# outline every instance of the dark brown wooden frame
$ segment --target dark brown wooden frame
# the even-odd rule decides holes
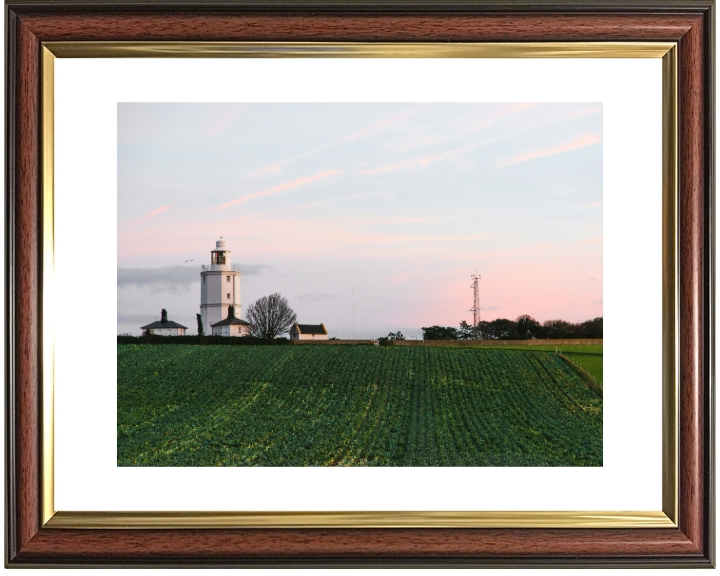
[[[714,566],[714,458],[713,443],[714,325],[714,4],[708,0],[551,1],[458,1],[428,3],[397,0],[348,2],[181,0],[166,1],[34,0],[6,4],[6,562],[10,566],[88,565],[401,566],[571,566]],[[82,530],[41,527],[40,431],[41,413],[42,327],[42,216],[40,112],[41,42],[74,40],[359,41],[427,42],[432,41],[678,41],[678,88],[680,288],[679,327],[680,472],[678,529],[280,529]]]

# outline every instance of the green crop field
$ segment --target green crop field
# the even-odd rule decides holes
[[[495,349],[523,350],[541,352],[548,351],[561,353],[574,363],[587,371],[601,387],[603,384],[603,344],[596,345],[563,345],[553,346],[547,345],[543,346],[529,345],[508,345],[493,347]]]
[[[122,466],[603,466],[603,401],[586,387],[575,371],[554,353],[475,348],[364,346],[209,346],[147,345],[117,345],[118,398],[117,461]]]

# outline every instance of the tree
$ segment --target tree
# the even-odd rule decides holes
[[[202,318],[201,314],[196,314],[197,323],[198,333],[199,336],[203,336],[204,334]]]
[[[425,327],[422,328],[424,340],[458,340],[458,330],[453,327],[445,327],[435,325],[437,326]]]
[[[521,340],[536,339],[541,337],[541,326],[539,322],[529,315],[522,315],[515,319],[516,327],[516,337]]]
[[[474,326],[470,325],[464,320],[460,322],[460,326],[457,332],[458,335],[458,339],[462,340],[479,339],[483,339],[483,334],[481,328],[482,322],[479,323],[477,329],[477,334]]]
[[[405,340],[405,338],[401,331],[395,332],[397,333],[390,332],[387,337],[387,340],[393,341],[396,340]]]
[[[576,325],[560,319],[548,320],[543,323],[543,338],[552,339],[557,339],[574,338],[576,330]]]
[[[592,320],[589,320],[578,325],[577,333],[579,338],[587,338],[592,339],[599,338],[603,338],[603,317],[599,317]]]
[[[278,293],[274,293],[269,296],[265,296],[259,299],[248,307],[246,314],[247,321],[251,324],[250,329],[250,335],[261,338],[275,338],[279,335],[288,332],[297,319],[296,315],[289,305],[287,299],[283,297]]]
[[[485,339],[505,340],[517,338],[517,326],[514,321],[506,319],[497,319],[490,322],[481,321],[479,324],[479,330]]]

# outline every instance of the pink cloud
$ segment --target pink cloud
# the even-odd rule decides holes
[[[268,195],[281,191],[289,189],[309,183],[332,175],[341,174],[341,172],[336,170],[324,170],[314,175],[303,177],[293,181],[282,184],[261,192],[253,193],[248,194],[238,199],[225,203],[208,211],[211,212],[225,209],[238,204],[241,204],[251,199]]]
[[[171,207],[171,205],[167,205],[158,208],[145,215],[141,218],[137,222],[142,222],[155,215],[165,211]]]
[[[573,140],[572,142],[551,148],[538,150],[524,155],[519,155],[509,159],[498,160],[497,168],[503,167],[539,158],[558,154],[574,150],[601,142],[602,142],[602,135],[593,133],[586,133]]]
[[[255,178],[263,176],[272,173],[277,174],[280,172],[280,168],[287,160],[285,161],[280,161],[251,172],[245,175],[248,178]]]

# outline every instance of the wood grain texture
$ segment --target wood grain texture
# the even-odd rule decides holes
[[[80,553],[89,558],[107,558],[122,557],[131,548],[135,557],[151,558],[156,555],[168,556],[195,553],[205,558],[241,557],[247,555],[257,557],[281,556],[286,557],[319,556],[323,555],[352,556],[368,555],[421,557],[426,556],[520,555],[525,556],[553,553],[565,556],[592,555],[628,556],[635,555],[699,555],[698,549],[679,530],[596,530],[460,529],[307,529],[303,530],[269,529],[257,530],[176,530],[172,543],[165,540],[166,532],[161,530],[46,530],[29,544],[24,552],[30,557],[51,552],[68,555]]]
[[[38,182],[39,168],[39,134],[37,129],[39,120],[39,72],[38,68],[39,46],[34,35],[21,29],[18,48],[19,67],[17,81],[18,117],[18,141],[16,196],[14,273],[16,282],[15,333],[17,421],[16,447],[17,451],[18,515],[17,545],[22,549],[39,530],[39,510],[40,502],[39,479],[39,420],[38,416],[39,388],[39,335],[38,306],[39,299],[40,233],[39,225],[40,211]]]
[[[468,42],[477,41],[567,41],[655,40],[678,41],[687,33],[691,23],[687,16],[667,15],[552,15],[523,14],[511,17],[502,14],[442,15],[355,15],[351,17],[335,14],[248,14],[231,12],[223,14],[184,15],[180,14],[124,14],[121,18],[102,15],[86,16],[73,14],[54,16],[28,14],[22,18],[23,24],[46,41],[89,40],[157,40],[258,41],[271,39],[278,41],[401,41],[407,42],[440,41]]]
[[[479,5],[465,13],[422,13],[409,10],[399,14],[352,13],[312,11],[263,12],[221,7],[208,14],[189,7],[116,8],[91,4],[57,11],[53,4],[30,3],[7,8],[8,100],[7,150],[9,226],[8,291],[14,324],[8,327],[10,382],[14,382],[7,414],[8,438],[14,438],[7,464],[9,495],[7,561],[12,565],[85,564],[264,565],[475,565],[705,565],[714,564],[712,493],[710,406],[707,402],[712,385],[706,344],[711,326],[708,282],[713,281],[708,249],[712,232],[708,212],[712,202],[712,126],[706,123],[714,97],[712,78],[712,3],[677,2],[678,10],[669,10],[666,3],[645,3],[634,13],[577,13],[568,7],[564,13],[484,13]],[[41,205],[39,201],[39,42],[58,40],[152,40],[385,41],[557,41],[568,40],[679,41],[680,255],[680,506],[679,529],[587,530],[412,529],[312,530],[55,530],[40,529],[38,407],[40,334],[38,320]]]
[[[680,204],[679,209],[680,259],[680,403],[681,416],[680,439],[680,458],[679,527],[695,543],[703,542],[703,420],[703,375],[702,371],[704,348],[703,317],[704,295],[703,284],[704,268],[704,181],[703,78],[703,31],[700,25],[691,28],[681,41],[679,67],[679,132],[680,170],[679,174]]]

